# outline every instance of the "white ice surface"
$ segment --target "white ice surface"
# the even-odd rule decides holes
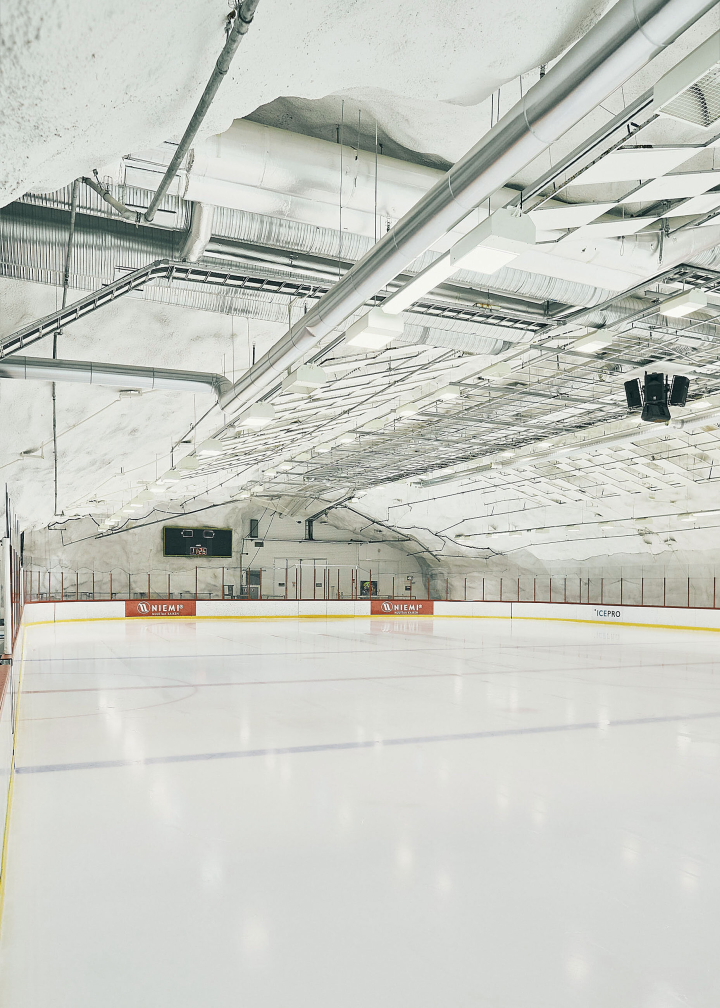
[[[479,1008],[715,1008],[720,998],[717,921],[720,729],[717,642],[714,634],[500,621],[355,619],[326,621],[115,623],[32,628],[27,641],[1,952],[0,1001],[15,1008],[235,1008],[367,1008]]]

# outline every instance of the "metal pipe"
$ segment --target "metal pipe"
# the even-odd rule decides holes
[[[198,104],[163,178],[144,215],[145,221],[152,221],[159,204],[169,188],[185,156],[192,144],[210,106],[231,64],[234,54],[252,22],[259,0],[243,0],[242,4],[236,8],[236,17],[217,62]]]
[[[218,374],[139,366],[111,364],[83,361],[12,356],[0,360],[0,378],[27,380],[57,381],[110,386],[117,388],[140,389],[151,389],[165,391],[199,391],[200,385],[219,396],[231,387],[230,381]]]
[[[254,400],[282,375],[286,368],[337,327],[432,244],[539,155],[716,4],[716,0],[620,0],[601,19],[441,180],[300,320],[236,383],[220,403],[224,409],[237,409]]]
[[[102,199],[114,208],[122,218],[138,223],[142,219],[141,214],[137,211],[132,210],[117,200],[110,194],[109,189],[104,188],[99,182],[88,177],[83,176],[81,180],[100,195]]]

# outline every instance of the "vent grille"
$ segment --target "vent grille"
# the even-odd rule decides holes
[[[720,119],[720,65],[715,65],[697,81],[658,109],[665,115],[699,127],[708,129],[715,125]]]

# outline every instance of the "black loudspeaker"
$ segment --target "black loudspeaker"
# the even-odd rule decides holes
[[[643,408],[641,416],[642,421],[646,422],[661,423],[666,423],[672,418],[668,407],[666,403],[646,403]]]
[[[642,409],[642,399],[639,379],[634,379],[624,383],[626,397],[628,409]]]
[[[673,377],[670,395],[669,405],[685,407],[689,388],[689,380],[686,376],[676,375]]]
[[[660,373],[646,373],[644,379],[644,399],[646,404],[653,403],[667,403],[667,393],[668,389],[664,374]]]

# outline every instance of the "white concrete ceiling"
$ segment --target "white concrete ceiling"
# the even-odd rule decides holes
[[[305,3],[264,0],[202,131],[208,137],[242,117],[332,141],[340,107],[350,134],[359,120],[366,147],[376,124],[387,154],[442,168],[462,155],[490,126],[491,102],[503,112],[537,79],[539,64],[549,63],[593,24],[608,4],[563,0],[552,4],[502,3],[435,2]],[[5,112],[0,137],[0,200],[7,204],[28,192],[53,192],[81,174],[179,137],[222,44],[227,0],[189,1],[171,12],[161,3],[101,8],[88,17],[86,3],[68,0],[47,11],[9,2],[2,9],[3,54],[0,91]],[[429,502],[427,491],[406,481],[368,492],[362,507],[403,531],[410,529],[449,562],[466,563],[480,548],[526,564],[550,562],[541,537],[502,539],[512,529],[462,526],[471,492],[478,514],[491,515],[501,499],[487,498],[496,480],[520,511],[532,509],[539,527],[580,527],[571,535],[562,530],[566,559],[672,550],[672,535],[624,540],[585,535],[586,525],[617,513],[628,516],[657,493],[670,493],[668,512],[711,508],[713,466],[692,462],[687,433],[648,469],[646,448],[629,446],[621,457],[588,454],[587,463],[565,462],[563,471],[533,466],[522,476],[460,476],[457,490]],[[265,501],[293,495],[293,482],[272,486],[261,472],[281,459],[293,459],[295,487],[324,461],[315,450],[380,416],[385,433],[411,444],[422,421],[397,421],[397,406],[426,389],[428,432],[475,402],[477,377],[493,358],[467,357],[458,349],[419,342],[353,360],[340,348],[325,355],[332,381],[312,399],[275,398],[279,421],[265,432],[235,439],[224,463],[204,461],[198,475],[188,473],[177,499],[218,500],[247,486],[262,485]],[[65,514],[112,513],[210,434],[232,435],[216,410],[182,446],[177,444],[213,401],[162,392],[121,400],[115,390],[59,386],[59,503]],[[275,341],[287,327],[270,315],[251,318],[132,297],[67,329],[60,340],[60,356],[238,374]],[[49,384],[1,382],[0,403],[5,432],[0,461],[23,522],[38,527],[53,518]],[[658,270],[660,241],[650,233],[621,242],[585,233],[555,241],[516,263],[519,277],[553,278],[618,290]],[[714,10],[557,144],[549,157],[558,160],[719,26]],[[24,273],[2,268],[3,335],[56,308],[59,299],[55,282],[30,283]],[[664,267],[702,253],[711,256],[720,237],[718,226],[679,233],[663,245]],[[636,143],[705,144],[707,135],[664,119],[649,126]],[[561,197],[575,203],[623,200],[631,185],[582,182]],[[513,363],[519,381],[554,389],[553,378],[526,354]],[[330,501],[369,481],[359,476],[328,478],[314,487]],[[709,171],[715,167],[715,148],[695,151],[675,171]],[[387,479],[389,452],[366,431],[357,444],[360,455],[374,452]],[[466,382],[461,403],[439,403],[433,393],[450,382]],[[563,393],[592,406],[592,373]],[[525,185],[549,167],[547,158],[508,182]],[[438,444],[436,460],[422,464],[430,475],[447,463],[446,447]],[[620,380],[609,407],[621,408]],[[504,418],[499,437],[516,431]],[[588,330],[575,327],[561,346]],[[42,342],[29,353],[50,356]],[[714,444],[703,443],[705,454],[713,460]],[[408,510],[391,514],[396,499]],[[480,284],[479,275],[467,274],[465,282]],[[114,268],[128,265],[118,251]],[[682,540],[689,556],[698,547]]]

